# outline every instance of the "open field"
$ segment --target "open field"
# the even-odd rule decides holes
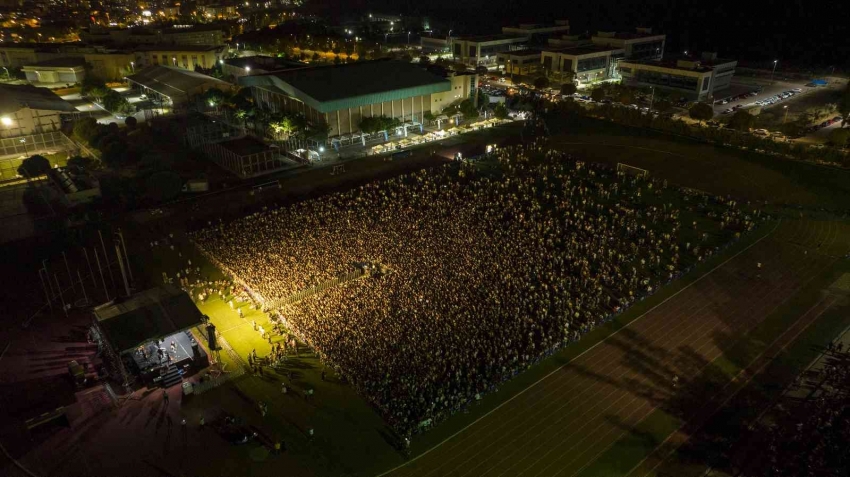
[[[583,118],[580,125],[560,125],[556,119],[549,125],[552,130],[551,146],[593,161],[611,164],[624,163],[646,169],[655,177],[666,179],[671,183],[724,195],[728,194],[741,199],[777,205],[800,205],[810,208],[824,208],[846,212],[850,203],[850,171],[777,158],[756,153],[702,144],[686,138],[680,138],[603,121]]]

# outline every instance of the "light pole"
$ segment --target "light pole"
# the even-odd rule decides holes
[[[130,62],[131,68],[131,70],[134,72],[135,71],[134,66],[134,62],[132,61]]]
[[[409,48],[410,42],[410,36],[411,32],[409,30],[407,33],[407,42]]]
[[[784,105],[783,108],[785,111],[783,121],[783,123],[784,125],[787,119],[788,111],[788,106],[786,105]]]
[[[26,138],[21,138],[19,142],[22,143],[25,149],[25,155],[28,155],[28,151],[26,143]]]
[[[651,86],[651,98],[649,107],[649,111],[648,111],[651,116],[652,113],[652,108],[654,100],[654,86]]]
[[[773,65],[773,67],[770,80],[771,84],[773,84],[773,80],[775,71],[778,63],[778,60],[774,60]]]

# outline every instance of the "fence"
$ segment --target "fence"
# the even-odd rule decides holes
[[[10,156],[15,155],[28,156],[41,151],[50,150],[69,150],[76,149],[72,141],[59,131],[24,136],[0,139],[0,156]]]

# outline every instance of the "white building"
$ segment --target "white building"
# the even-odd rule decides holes
[[[729,87],[737,62],[729,59],[718,59],[715,53],[703,53],[702,59],[698,59],[686,57],[667,61],[640,61],[624,60],[620,62],[619,71],[625,83],[640,86],[653,86],[682,93],[685,98],[700,100],[712,100],[716,92]]]
[[[77,112],[75,107],[49,90],[29,85],[5,85],[0,85],[0,137],[7,138],[24,136],[60,130],[62,122],[62,115]]]

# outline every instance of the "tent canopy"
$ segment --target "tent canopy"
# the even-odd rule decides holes
[[[134,349],[147,341],[163,338],[198,325],[202,324],[202,315],[190,297],[180,289],[172,285],[166,285],[138,293],[122,301],[114,301],[95,308],[94,313],[97,324],[105,337],[117,354]]]
[[[825,80],[821,79],[816,79],[811,81],[811,83],[815,85],[822,86],[826,85],[829,83]]]

